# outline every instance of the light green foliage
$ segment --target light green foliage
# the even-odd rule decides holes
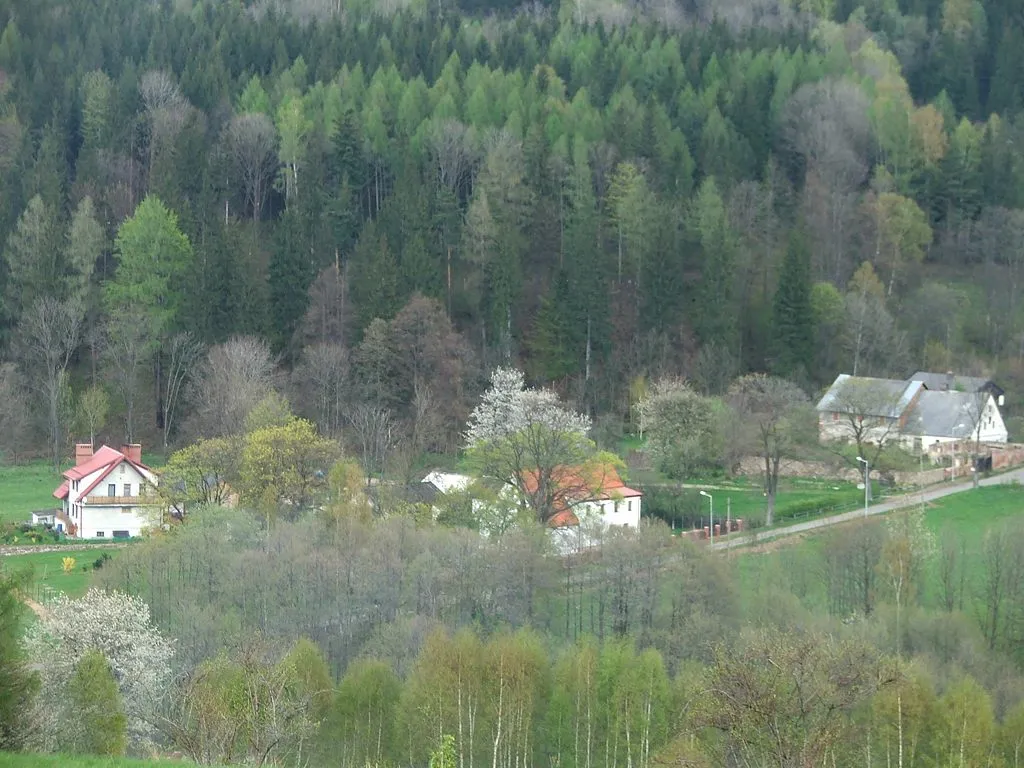
[[[258,428],[245,436],[239,473],[239,489],[244,500],[256,507],[262,509],[268,518],[279,514],[294,517],[309,509],[326,490],[328,472],[341,453],[339,444],[335,440],[319,437],[312,422],[292,417],[283,425]]]
[[[3,252],[8,272],[6,297],[9,307],[17,313],[30,306],[37,299],[54,294],[53,277],[61,274],[59,259],[60,255],[57,222],[53,209],[37,194],[29,201],[8,238]]]
[[[717,466],[722,458],[722,446],[721,413],[723,406],[719,400],[701,395],[681,380],[665,379],[656,383],[652,392],[639,403],[643,429],[647,437],[647,446],[659,469],[670,477],[685,478],[704,468]]]
[[[232,486],[240,472],[242,440],[236,437],[204,439],[173,453],[161,471],[161,481],[158,486],[158,494],[176,515],[181,516],[192,512],[197,507],[206,505],[217,506],[229,503],[235,491]]]
[[[101,651],[94,649],[88,651],[79,659],[72,677],[67,684],[64,695],[64,716],[59,741],[63,751],[101,755],[122,755],[125,751],[127,721],[119,689],[109,664]]]
[[[133,215],[120,226],[115,242],[118,264],[114,279],[105,283],[105,297],[108,309],[116,316],[132,311],[141,311],[147,323],[147,343],[153,344],[174,326],[184,305],[188,273],[193,266],[193,252],[189,240],[178,227],[177,216],[156,197],[149,196],[139,204]]]
[[[318,751],[326,757],[343,756],[339,764],[343,768],[384,764],[395,758],[397,743],[397,711],[402,684],[387,663],[372,659],[363,659],[355,662],[348,667],[331,704],[331,708],[318,739]]]

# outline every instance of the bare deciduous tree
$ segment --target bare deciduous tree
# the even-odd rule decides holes
[[[436,126],[430,135],[429,142],[430,152],[437,169],[437,179],[439,184],[448,189],[457,196],[468,181],[473,165],[478,161],[479,155],[471,131],[459,120],[449,119]]]
[[[185,331],[172,337],[166,348],[167,362],[165,371],[166,385],[162,406],[163,426],[163,444],[166,449],[172,429],[176,409],[187,383],[195,373],[195,368],[203,350],[202,344]]]
[[[802,446],[812,442],[813,422],[806,394],[796,385],[784,379],[763,374],[752,374],[739,378],[730,389],[726,399],[736,415],[747,428],[746,437],[764,464],[764,490],[767,500],[765,525],[772,524],[782,458],[789,458]]]
[[[233,117],[225,132],[223,143],[224,150],[233,165],[244,190],[246,204],[251,208],[253,222],[260,221],[262,208],[278,166],[276,130],[270,118],[262,113],[247,113]]]
[[[135,434],[135,404],[139,386],[139,377],[152,355],[152,344],[145,334],[146,324],[141,312],[134,310],[127,310],[109,321],[103,338],[103,353],[109,374],[115,389],[122,399],[124,407],[125,438],[128,443],[134,442]]]
[[[362,465],[367,475],[382,469],[388,454],[395,445],[398,437],[398,432],[393,422],[391,410],[367,403],[362,403],[350,408],[346,415],[348,421],[354,433],[362,455]]]
[[[246,419],[252,408],[267,396],[274,388],[275,363],[269,347],[263,340],[252,337],[236,337],[210,349],[205,360],[199,367],[193,390],[195,429],[202,436],[215,437],[237,434],[244,430]]]
[[[804,205],[809,228],[819,247],[814,250],[818,257],[815,265],[818,278],[841,284],[849,273],[856,198],[853,193],[864,183],[868,169],[866,159],[872,143],[867,98],[861,88],[854,83],[843,80],[827,79],[800,87],[786,105],[781,120],[782,149],[791,166],[802,166],[807,176]]]
[[[339,344],[324,342],[305,347],[300,361],[293,374],[294,385],[298,392],[299,401],[315,418],[319,432],[324,435],[337,436],[343,420],[342,410],[344,396],[348,388],[349,361],[345,349]]]
[[[19,326],[19,343],[22,356],[28,368],[38,370],[41,374],[43,395],[45,402],[52,460],[56,468],[63,455],[64,427],[62,423],[61,402],[66,393],[66,371],[72,355],[78,346],[82,325],[82,308],[77,302],[60,300],[51,297],[36,299],[23,317]]]
[[[139,86],[139,92],[145,109],[148,134],[148,176],[151,182],[156,155],[171,145],[186,123],[191,107],[181,92],[171,75],[163,71],[152,70],[143,74]]]

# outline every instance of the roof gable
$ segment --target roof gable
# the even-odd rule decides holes
[[[104,445],[94,455],[89,461],[65,471],[63,475],[67,480],[53,493],[56,498],[64,498],[56,494],[63,492],[66,496],[67,491],[65,487],[69,481],[79,481],[99,471],[99,473],[88,486],[78,494],[78,498],[86,497],[98,485],[111,474],[114,469],[123,463],[128,465],[146,482],[155,482],[151,479],[155,474],[152,469],[140,462],[134,462],[119,451]]]
[[[925,390],[921,395],[909,415],[905,432],[909,434],[927,437],[942,437],[960,439],[968,438],[973,435],[979,420],[984,413],[992,399],[991,394],[985,393],[983,400],[979,401],[977,392],[940,391]]]

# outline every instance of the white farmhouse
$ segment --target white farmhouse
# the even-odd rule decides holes
[[[567,472],[566,480],[569,488],[578,489],[574,494],[575,498],[567,499],[564,508],[557,510],[549,519],[547,524],[556,547],[562,555],[594,547],[600,540],[593,534],[616,527],[639,528],[643,493],[624,484],[614,467],[604,467],[598,483],[585,483],[580,481],[577,472]]]
[[[144,530],[159,525],[161,521],[161,505],[154,493],[159,480],[155,472],[141,462],[141,446],[137,444],[124,444],[119,451],[104,445],[94,454],[92,444],[77,444],[75,448],[75,466],[63,473],[64,481],[52,494],[63,503],[61,510],[56,516],[55,527],[71,537],[90,539],[103,538],[128,538],[140,535]]]

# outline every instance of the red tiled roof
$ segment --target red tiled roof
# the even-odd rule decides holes
[[[66,480],[60,484],[60,485],[52,494],[55,498],[59,499],[63,499],[67,497],[69,489],[69,482]]]
[[[90,460],[78,466],[72,468],[64,472],[62,475],[70,480],[80,480],[99,469],[124,459],[125,457],[122,453],[107,446],[102,446],[93,456]]]
[[[153,471],[144,464],[132,461],[119,451],[104,445],[93,456],[89,461],[65,471],[62,475],[69,480],[80,480],[98,470],[103,470],[90,485],[79,494],[79,498],[85,497],[121,463],[126,462],[134,467],[149,471]],[[68,483],[66,480],[53,494],[59,498],[64,498],[56,495],[62,491],[66,496]]]
[[[643,496],[643,492],[626,487],[613,466],[608,465],[594,468],[586,468],[576,467],[557,470],[553,473],[555,481],[575,497],[574,502],[597,501],[637,497]],[[523,477],[526,493],[532,493],[536,491],[538,481],[536,472],[527,472]]]

